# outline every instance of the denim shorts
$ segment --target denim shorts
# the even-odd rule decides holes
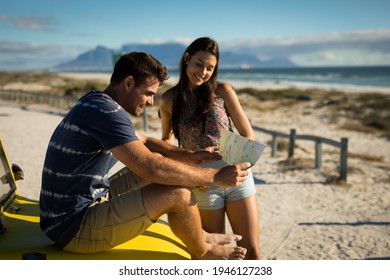
[[[249,168],[249,173],[246,179],[243,184],[237,187],[222,188],[215,186],[208,186],[208,192],[202,192],[193,187],[193,192],[196,198],[197,202],[198,208],[204,210],[214,210],[222,208],[229,202],[239,200],[244,198],[249,197],[256,193],[256,190],[253,175]]]

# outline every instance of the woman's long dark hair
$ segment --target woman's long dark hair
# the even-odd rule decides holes
[[[209,80],[196,89],[195,93],[198,98],[197,108],[193,117],[198,118],[205,119],[205,114],[207,111],[207,107],[211,100],[211,94],[215,92],[217,85],[217,79],[219,59],[219,48],[216,41],[207,37],[201,37],[192,42],[187,48],[182,56],[179,68],[180,75],[178,83],[173,89],[173,101],[171,125],[174,134],[180,144],[179,129],[179,122],[181,115],[181,110],[187,107],[188,100],[186,94],[190,89],[188,78],[186,73],[187,67],[185,59],[186,53],[191,57],[200,51],[206,51],[214,55],[217,60],[213,73]]]

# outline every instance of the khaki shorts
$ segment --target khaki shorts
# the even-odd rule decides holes
[[[73,238],[64,248],[65,251],[80,253],[92,253],[107,250],[125,242],[143,233],[154,222],[150,220],[146,213],[142,200],[141,189],[142,185],[139,177],[130,171],[125,167],[110,177],[110,189],[109,196],[98,203],[89,208],[79,231]]]

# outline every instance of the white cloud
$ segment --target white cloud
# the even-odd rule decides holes
[[[136,43],[149,44],[161,44],[173,42],[178,43],[185,45],[189,45],[194,39],[195,38],[183,38],[180,37],[170,40],[160,38],[152,39],[154,40],[147,39],[141,40]]]
[[[34,55],[57,56],[61,56],[76,55],[80,53],[80,51],[85,51],[85,48],[75,47],[77,46],[61,45],[47,45],[32,43],[20,43],[4,41],[0,41],[0,54],[27,54]]]
[[[266,39],[242,40],[238,40],[226,42],[219,42],[221,51],[234,51],[242,53],[253,54],[261,59],[280,58],[287,58],[298,65],[303,66],[337,66],[370,65],[390,65],[390,29],[380,29],[376,30],[366,30],[347,33],[333,33],[321,35],[311,35],[300,37],[278,37]],[[83,47],[68,45],[51,45],[27,43],[19,43],[7,41],[0,41],[0,70],[19,70],[51,67],[75,58],[80,54],[89,50],[93,49],[93,47],[87,49]],[[187,45],[194,39],[186,38],[176,38],[170,41],[179,42]],[[169,41],[159,39],[147,42],[157,44]],[[0,21],[6,22],[4,17],[0,17]]]
[[[11,25],[13,28],[17,29],[30,30],[34,30],[43,31],[52,30],[52,27],[55,22],[53,18],[49,17],[12,17],[0,16],[0,22]]]
[[[59,45],[42,45],[31,43],[19,43],[3,41],[0,41],[0,70],[22,70],[39,69],[51,67],[63,62],[69,61],[81,53],[81,52],[87,50],[75,46]]]
[[[376,30],[366,30],[348,33],[333,33],[321,35],[312,35],[300,37],[281,37],[266,39],[242,41],[233,41],[221,43],[221,47],[225,50],[238,51],[253,54],[261,59],[278,58],[287,58],[298,64],[307,66],[312,65],[358,65],[359,63],[373,65],[390,65],[390,61],[389,57],[390,51],[390,29],[380,29]]]

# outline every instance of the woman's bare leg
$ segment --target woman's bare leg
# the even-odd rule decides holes
[[[233,231],[234,232],[242,236],[242,238],[237,244],[247,249],[246,259],[260,259],[260,235],[259,220],[257,202],[256,197],[256,193],[250,197],[236,201],[230,202],[227,205],[227,215]]]

